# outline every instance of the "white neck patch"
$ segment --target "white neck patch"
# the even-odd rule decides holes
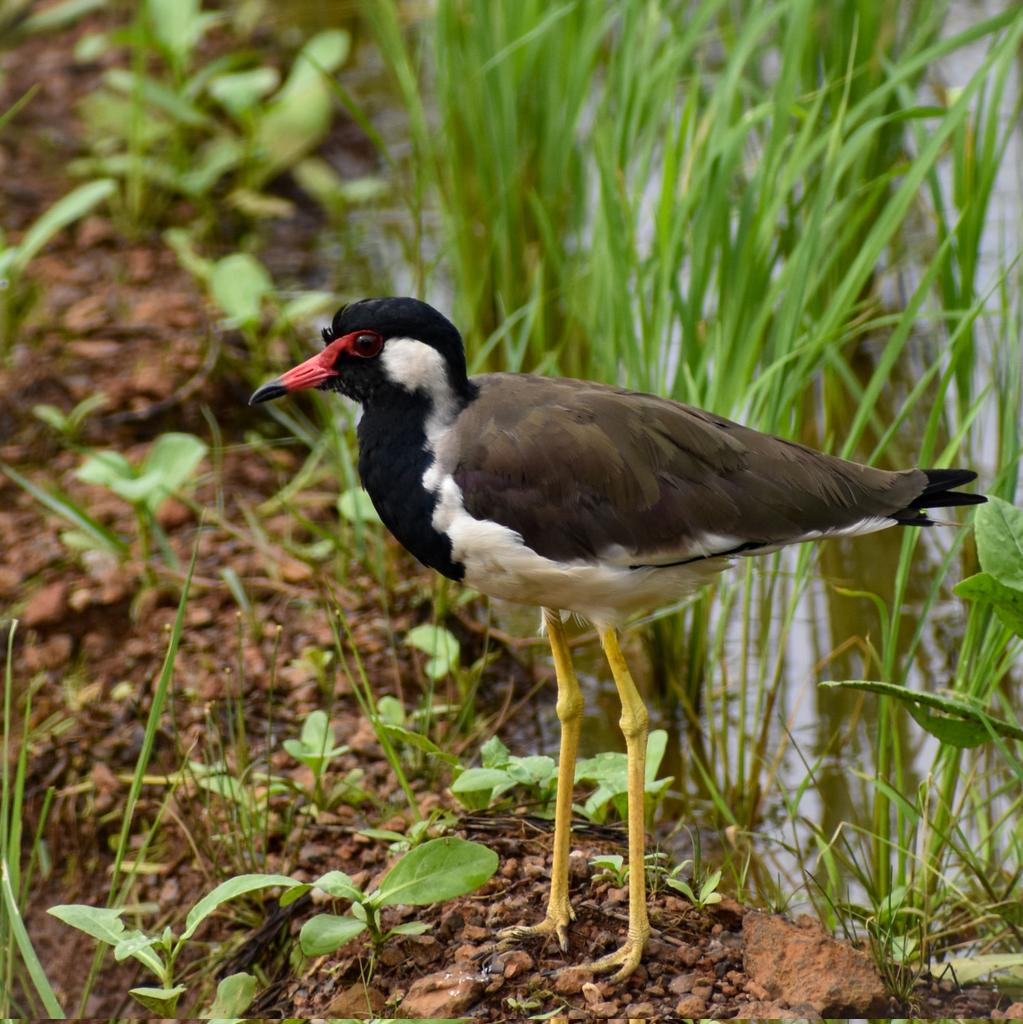
[[[455,397],[450,386],[445,361],[438,351],[431,346],[411,338],[392,338],[387,340],[380,358],[386,375],[392,383],[412,393],[419,391],[425,392],[431,401],[432,409],[426,424],[427,439],[432,443],[436,435],[450,424],[455,412]]]

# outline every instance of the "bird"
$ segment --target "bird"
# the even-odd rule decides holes
[[[250,405],[309,389],[339,392],[363,406],[357,429],[360,478],[386,528],[423,564],[488,596],[538,607],[553,657],[561,729],[551,879],[546,914],[538,924],[508,928],[499,935],[505,942],[552,935],[566,953],[572,919],[568,872],[575,768],[584,700],[572,663],[563,621],[573,613],[595,627],[620,698],[627,759],[629,911],[625,942],[588,966],[620,982],[636,970],[650,934],[645,882],[644,782],[648,713],[621,650],[618,631],[633,615],[656,608],[694,591],[735,560],[775,551],[785,546],[895,527],[928,527],[935,523],[926,510],[983,503],[985,496],[955,490],[977,478],[966,469],[882,470],[835,457],[664,397],[591,381],[515,373],[469,375],[462,336],[445,315],[414,297],[365,298],[342,307],[323,331],[324,349],[252,393]]]

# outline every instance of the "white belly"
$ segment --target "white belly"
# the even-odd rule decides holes
[[[475,519],[465,511],[460,488],[450,475],[438,481],[428,472],[424,483],[439,496],[432,522],[435,529],[447,534],[452,544],[452,559],[465,565],[465,583],[485,594],[515,602],[575,612],[598,626],[616,625],[633,614],[661,606],[695,590],[728,564],[725,559],[711,559],[673,567],[629,569],[627,565],[580,561],[560,564],[527,548],[518,533],[496,523]]]

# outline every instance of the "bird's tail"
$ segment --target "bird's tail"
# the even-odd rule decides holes
[[[926,469],[921,471],[927,476],[927,482],[922,492],[906,508],[895,514],[894,518],[902,525],[929,526],[944,521],[937,521],[928,516],[925,510],[930,509],[972,505],[985,503],[987,499],[984,495],[957,491],[955,489],[976,479],[977,474],[971,470],[959,469]]]

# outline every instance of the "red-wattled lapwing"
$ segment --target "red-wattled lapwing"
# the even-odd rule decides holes
[[[981,503],[985,497],[951,490],[976,478],[968,469],[885,471],[842,460],[664,398],[586,381],[500,373],[469,377],[460,332],[435,309],[413,298],[365,299],[342,308],[324,334],[326,349],[254,392],[251,404],[310,388],[339,391],[364,405],[358,428],[360,477],[386,527],[419,561],[488,595],[540,607],[554,658],[558,690],[557,713],[562,725],[551,888],[546,917],[537,927],[510,929],[510,937],[553,933],[566,950],[569,921],[568,862],[574,772],[583,703],[562,625],[562,612],[575,612],[595,625],[619,693],[628,763],[629,928],[625,945],[591,966],[625,979],[639,963],[649,931],[644,880],[644,790],[647,713],[619,647],[616,627],[631,615],[677,599],[738,558],[769,552],[789,544],[901,526],[931,526],[926,509]]]

